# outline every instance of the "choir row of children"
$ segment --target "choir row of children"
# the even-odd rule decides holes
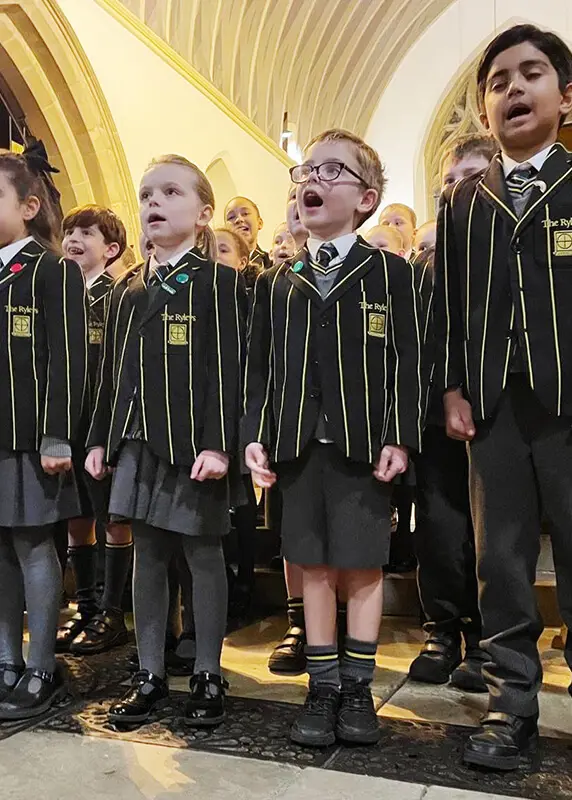
[[[441,167],[443,195],[438,224],[418,225],[411,208],[390,205],[364,239],[355,232],[376,212],[386,181],[378,154],[355,134],[335,128],[318,136],[305,148],[303,163],[292,167],[286,222],[275,233],[271,260],[256,242],[262,221],[255,203],[238,196],[225,209],[226,229],[210,230],[215,200],[206,176],[181,155],[155,158],[143,175],[139,195],[142,230],[150,253],[144,265],[110,281],[105,271],[126,246],[123,226],[110,211],[93,207],[75,210],[64,221],[64,259],[55,255],[55,218],[44,180],[51,167],[37,156],[0,154],[1,368],[7,377],[0,390],[0,574],[5,600],[0,607],[0,720],[24,719],[42,714],[67,691],[54,651],[62,577],[52,535],[54,523],[67,519],[81,610],[57,635],[58,647],[74,651],[125,631],[119,610],[134,536],[136,554],[133,586],[138,669],[128,693],[108,711],[112,723],[139,723],[168,698],[164,649],[169,612],[169,572],[180,557],[192,576],[195,651],[184,720],[191,726],[214,726],[223,720],[226,683],[219,667],[227,613],[227,583],[222,541],[228,530],[228,510],[254,504],[252,484],[241,475],[241,456],[259,488],[279,487],[290,628],[268,665],[278,673],[309,672],[309,695],[291,730],[292,740],[305,745],[376,742],[381,736],[371,691],[382,605],[383,566],[389,558],[391,485],[415,465],[418,516],[416,548],[428,639],[410,671],[411,678],[489,693],[489,712],[465,747],[465,761],[494,769],[513,769],[536,742],[540,672],[536,643],[541,629],[533,591],[541,511],[550,518],[563,619],[572,623],[570,516],[570,341],[567,308],[570,269],[571,155],[557,142],[559,127],[572,106],[572,53],[558,37],[524,24],[501,33],[486,49],[477,72],[482,118],[494,137],[468,137],[453,144]],[[97,514],[107,521],[106,584],[101,608],[94,603],[94,518]],[[25,604],[31,644],[24,664],[21,639]],[[572,666],[570,638],[565,653]]]

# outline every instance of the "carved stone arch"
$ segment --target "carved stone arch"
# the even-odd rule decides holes
[[[238,194],[238,191],[231,173],[228,162],[229,154],[222,151],[215,157],[206,168],[205,173],[209,180],[214,191],[216,206],[216,212],[215,219],[217,223],[224,224],[223,215],[225,205],[230,199]]]
[[[64,212],[74,205],[95,202],[113,208],[125,222],[131,244],[137,240],[138,222],[136,198],[126,159],[110,110],[90,64],[74,32],[55,0],[0,0],[0,71],[3,81],[23,114],[27,128],[44,141],[51,161],[61,171],[54,179],[61,193]]]

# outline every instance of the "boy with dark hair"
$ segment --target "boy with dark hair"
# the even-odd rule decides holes
[[[370,686],[374,670],[381,613],[383,565],[387,562],[390,539],[390,481],[408,467],[408,451],[420,447],[420,373],[419,308],[411,267],[398,257],[372,247],[354,232],[376,210],[385,186],[384,172],[377,153],[358,137],[344,130],[330,130],[315,138],[305,150],[305,162],[290,169],[293,182],[299,184],[297,199],[301,222],[309,232],[308,242],[294,260],[260,274],[255,288],[245,392],[246,412],[243,422],[246,462],[259,486],[268,487],[278,480],[283,496],[282,545],[284,558],[302,567],[307,661],[310,683],[306,704],[292,727],[291,737],[297,743],[319,746],[332,744],[336,736],[341,740],[366,744],[380,739]],[[343,583],[347,591],[347,630],[344,652],[340,664],[336,639],[337,588]]]
[[[464,177],[469,177],[486,169],[494,156],[498,153],[499,146],[495,139],[489,135],[475,133],[461,136],[455,139],[442,156],[439,170],[442,190],[456,183]]]
[[[470,444],[470,492],[475,531],[484,646],[489,658],[482,671],[489,690],[489,710],[480,729],[469,738],[464,755],[465,762],[503,771],[519,767],[520,756],[537,743],[538,693],[543,675],[536,645],[543,627],[534,592],[542,510],[549,517],[562,618],[569,628],[572,623],[572,507],[570,500],[572,465],[570,430],[572,423],[572,286],[569,278],[572,267],[569,222],[572,217],[572,156],[557,140],[559,128],[572,107],[572,53],[559,37],[530,25],[518,25],[498,35],[485,51],[477,73],[482,119],[502,149],[485,174],[464,180],[446,192],[440,214],[436,266],[436,383],[443,392],[447,435]],[[572,667],[572,642],[569,635],[564,656]]]
[[[57,652],[71,652],[75,655],[88,655],[102,652],[126,642],[128,635],[121,605],[132,556],[131,527],[125,524],[108,523],[108,505],[109,479],[102,483],[94,481],[84,470],[85,453],[82,449],[73,460],[77,462],[76,475],[82,503],[82,517],[68,521],[69,558],[75,576],[78,613],[57,630]],[[78,263],[84,275],[89,296],[88,371],[88,383],[83,418],[83,440],[85,441],[94,400],[94,392],[108,298],[114,279],[105,271],[121,257],[126,247],[126,232],[123,223],[112,210],[96,205],[87,205],[70,211],[63,221],[63,249],[66,257]],[[96,595],[96,583],[98,548],[95,526],[96,520],[106,525],[105,566],[104,592],[99,604]]]

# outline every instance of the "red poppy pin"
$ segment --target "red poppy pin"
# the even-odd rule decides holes
[[[18,273],[24,269],[24,266],[20,263],[14,263],[10,268],[10,272],[13,273]]]

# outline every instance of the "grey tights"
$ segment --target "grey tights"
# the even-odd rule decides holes
[[[140,667],[164,678],[164,646],[169,606],[168,575],[169,563],[181,546],[192,576],[196,639],[196,653],[195,672],[208,671],[220,675],[220,659],[227,618],[227,586],[225,565],[221,541],[210,537],[183,535],[170,531],[153,527],[141,522],[133,521],[133,532],[135,544],[135,558],[133,580],[135,627],[139,657]]]
[[[53,538],[53,526],[13,528],[0,528],[0,583],[2,598],[0,605],[0,663],[23,665],[22,648],[24,605],[27,609],[30,643],[27,664],[29,668],[50,672],[55,670],[55,640],[58,621],[62,579],[60,566]]]

